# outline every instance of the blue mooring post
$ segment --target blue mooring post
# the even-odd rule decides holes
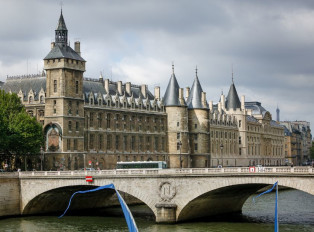
[[[279,232],[279,228],[278,215],[278,181],[272,186],[273,187],[269,189],[264,192],[253,198],[253,202],[255,203],[255,199],[267,193],[271,192],[274,188],[275,187],[276,187],[276,191],[275,206],[275,213],[274,228],[274,232]]]

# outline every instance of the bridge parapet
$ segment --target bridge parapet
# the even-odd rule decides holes
[[[26,177],[51,176],[49,177],[57,176],[84,176],[88,175],[99,176],[121,176],[128,175],[126,176],[149,175],[172,175],[208,175],[231,174],[249,174],[253,175],[257,174],[286,174],[297,175],[301,174],[314,175],[314,169],[309,167],[265,167],[258,169],[253,170],[248,167],[233,167],[231,168],[195,168],[173,169],[139,169],[117,170],[108,170],[86,171],[41,171],[23,172],[19,172],[18,174],[20,178]]]

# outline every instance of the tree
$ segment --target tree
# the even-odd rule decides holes
[[[43,137],[42,126],[32,117],[27,114],[24,107],[21,103],[20,100],[16,94],[5,93],[4,91],[0,91],[0,153],[2,157],[2,160],[7,159],[7,161],[11,161],[18,156],[24,156],[28,155],[39,154],[40,148],[43,144]]]
[[[310,149],[310,156],[313,161],[314,159],[314,141],[312,141],[312,145]]]

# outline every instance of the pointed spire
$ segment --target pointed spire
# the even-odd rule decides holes
[[[190,91],[189,96],[187,100],[187,104],[189,109],[205,108],[202,103],[202,93],[203,91],[197,75],[197,66],[196,68],[196,74],[192,87]]]
[[[226,100],[225,105],[227,110],[233,109],[236,110],[237,108],[241,108],[241,103],[238,96],[237,91],[235,87],[234,82],[232,82],[232,83],[229,90]]]
[[[67,28],[63,17],[62,8],[61,9],[61,13],[59,18],[58,25],[56,30],[67,30]]]
[[[179,90],[180,88],[178,84],[177,80],[174,73],[174,65],[172,62],[172,74],[169,82],[165,93],[163,98],[164,106],[180,106],[179,94]]]

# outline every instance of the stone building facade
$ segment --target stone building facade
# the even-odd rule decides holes
[[[51,50],[44,59],[44,72],[40,75],[35,75],[20,77],[8,77],[6,82],[0,87],[6,91],[17,93],[29,114],[37,119],[43,126],[45,141],[44,149],[45,157],[44,163],[45,169],[58,170],[75,170],[88,167],[104,169],[115,168],[117,161],[147,161],[152,160],[166,161],[171,168],[183,168],[190,167],[201,168],[221,166],[244,166],[260,164],[267,165],[284,165],[284,154],[283,150],[284,138],[283,127],[272,120],[270,113],[263,108],[259,102],[246,102],[243,96],[240,103],[234,83],[232,82],[227,98],[221,94],[219,103],[207,102],[206,95],[199,82],[197,70],[193,84],[191,88],[187,88],[185,96],[183,88],[180,88],[173,67],[171,77],[163,99],[160,95],[160,87],[155,87],[153,95],[148,89],[147,85],[134,85],[129,82],[123,83],[119,81],[115,82],[103,78],[102,74],[98,79],[84,78],[85,66],[86,61],[82,58],[80,50],[80,43],[76,41],[73,50],[68,43],[68,32],[61,12],[57,28],[55,32],[55,42],[51,43]]]

